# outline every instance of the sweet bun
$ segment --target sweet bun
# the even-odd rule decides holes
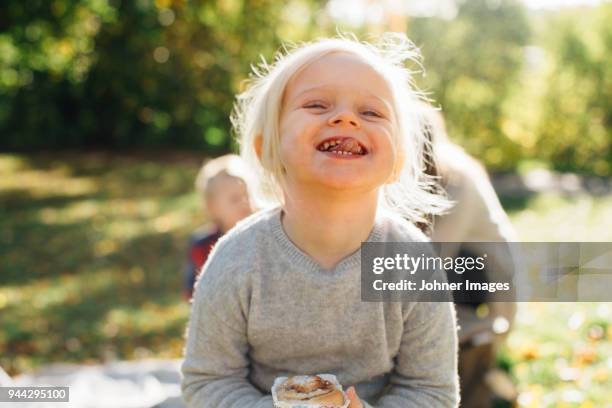
[[[323,405],[327,407],[341,407],[345,402],[344,393],[332,382],[324,379],[317,375],[313,376],[295,376],[287,378],[284,382],[280,384],[277,390],[277,400],[286,402]]]
[[[326,394],[312,398],[307,402],[315,403],[327,406],[334,406],[341,407],[345,402],[345,400],[343,392],[337,389],[335,389],[330,392]]]

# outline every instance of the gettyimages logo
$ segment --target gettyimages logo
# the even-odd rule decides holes
[[[424,254],[415,257],[405,253],[403,254],[396,254],[395,257],[378,257],[374,258],[372,272],[375,274],[382,274],[386,271],[391,270],[403,270],[413,275],[419,270],[426,271],[444,270],[448,272],[453,272],[457,274],[462,274],[468,271],[485,271],[485,261],[487,257],[486,253],[481,256],[476,257],[466,256],[453,257],[427,256]]]

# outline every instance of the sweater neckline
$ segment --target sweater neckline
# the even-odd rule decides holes
[[[356,267],[360,267],[361,257],[361,248],[346,256],[339,261],[333,268],[329,269],[325,268],[310,256],[301,250],[287,235],[282,225],[282,217],[283,211],[281,207],[278,207],[271,218],[271,231],[274,237],[290,260],[292,264],[296,266],[318,271],[326,275],[333,275],[337,272],[352,269]],[[365,242],[378,242],[382,241],[383,233],[383,225],[379,211],[377,214],[374,225]]]

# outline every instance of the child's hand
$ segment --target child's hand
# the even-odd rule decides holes
[[[356,393],[355,388],[351,386],[352,387],[349,387],[346,393],[350,401],[348,408],[363,408],[363,405],[360,400]]]

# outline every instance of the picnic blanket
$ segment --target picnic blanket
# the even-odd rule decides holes
[[[19,402],[20,408],[120,408],[185,408],[181,398],[180,383],[180,365],[182,360],[155,360],[121,361],[98,365],[84,365],[59,363],[44,366],[31,373],[21,375],[11,378],[0,369],[0,386],[69,386],[70,402],[53,403],[49,402]],[[15,402],[0,402],[0,407],[15,407]]]

